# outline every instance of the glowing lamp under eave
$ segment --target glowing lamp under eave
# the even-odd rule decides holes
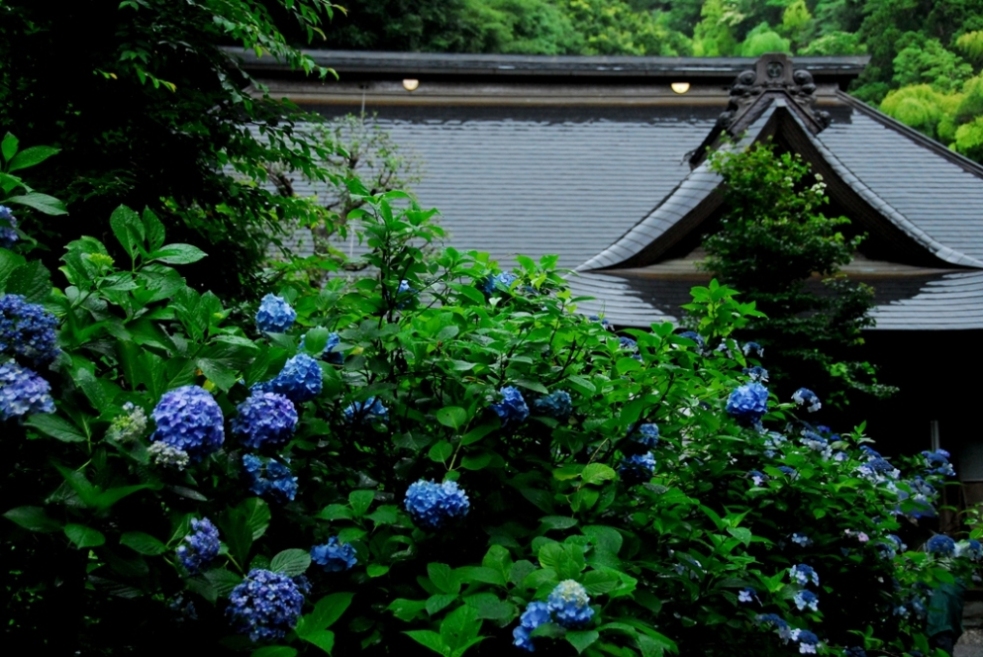
[[[402,83],[403,86],[407,91],[412,92],[416,90],[419,86],[419,79],[404,79]]]
[[[677,94],[684,94],[688,92],[690,88],[690,83],[686,82],[673,82],[670,86],[673,92]]]

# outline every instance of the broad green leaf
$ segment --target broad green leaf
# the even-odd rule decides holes
[[[295,657],[297,654],[297,650],[291,647],[285,646],[265,646],[252,651],[251,657]]]
[[[12,172],[18,170],[35,166],[41,163],[50,157],[60,152],[60,149],[48,146],[34,146],[22,150],[16,154],[10,162],[7,172]]]
[[[563,516],[545,516],[540,519],[540,523],[549,530],[558,529],[567,529],[576,525],[578,521],[574,518]]]
[[[581,654],[599,638],[599,633],[594,630],[582,630],[578,631],[571,631],[566,633],[565,638],[577,651],[578,654]]]
[[[443,619],[440,626],[440,635],[444,644],[454,650],[468,645],[477,638],[481,628],[482,622],[478,615],[478,611],[472,606],[464,605],[455,610]]]
[[[477,442],[498,428],[497,424],[487,424],[476,427],[461,437],[461,445],[468,445]]]
[[[271,519],[271,513],[268,505],[262,498],[249,498],[236,507],[242,510],[248,527],[251,531],[253,540],[257,540],[264,535]]]
[[[494,456],[491,452],[478,452],[480,453],[464,456],[461,460],[461,467],[470,470],[480,470],[486,467],[493,460]]]
[[[430,563],[427,567],[428,575],[431,581],[437,589],[445,593],[457,593],[460,588],[460,583],[454,575],[453,571],[447,564],[439,563]]]
[[[566,379],[572,386],[578,389],[583,393],[590,396],[596,392],[596,388],[593,383],[584,377],[576,376],[570,376]]]
[[[447,440],[442,440],[432,446],[428,452],[428,457],[433,461],[440,463],[446,463],[449,458],[453,455],[454,449],[452,445]]]
[[[345,505],[339,504],[330,504],[319,513],[317,517],[323,519],[328,520],[351,519],[353,516],[352,509]]]
[[[150,261],[159,261],[168,264],[180,265],[185,264],[191,264],[204,258],[208,255],[199,248],[189,244],[176,243],[167,245],[151,253],[149,257]]]
[[[297,635],[303,637],[312,633],[325,630],[333,625],[344,613],[350,605],[354,594],[346,592],[342,592],[327,595],[317,602],[313,610],[301,618],[296,628]]]
[[[479,618],[483,619],[496,621],[500,623],[507,623],[514,619],[518,614],[517,608],[512,604],[506,601],[501,600],[495,595],[491,593],[481,593],[465,598],[465,604],[475,608]]]
[[[127,254],[132,258],[136,257],[144,241],[144,226],[138,214],[129,207],[121,205],[110,216],[110,225],[114,235]]]
[[[2,515],[8,519],[26,529],[38,532],[47,532],[56,531],[62,528],[61,523],[49,517],[41,507],[27,506],[22,506],[10,510]]]
[[[303,640],[316,646],[321,649],[324,653],[331,654],[334,646],[335,636],[333,632],[329,630],[316,630],[306,635],[300,636]]]
[[[75,426],[60,417],[54,415],[40,414],[35,414],[27,419],[24,424],[33,428],[48,436],[64,442],[86,442],[86,436],[79,431]]]
[[[455,570],[455,576],[462,584],[467,583],[476,582],[492,584],[498,586],[505,586],[505,576],[498,570],[482,566],[464,566]]]
[[[609,466],[599,463],[591,463],[585,467],[581,474],[583,482],[589,484],[600,484],[604,482],[616,479],[617,475],[616,471]]]
[[[457,600],[458,595],[445,593],[431,596],[426,602],[426,610],[428,614],[432,616],[438,613]]]
[[[750,544],[752,537],[752,533],[750,529],[743,527],[727,527],[726,530],[729,534],[736,538],[746,545]]]
[[[515,385],[523,387],[543,395],[548,395],[549,391],[542,383],[535,381],[524,379],[519,379],[515,381]]]
[[[17,152],[19,144],[19,140],[11,133],[7,131],[0,145],[0,153],[1,151],[4,159],[9,162]]]
[[[404,632],[418,643],[438,654],[448,656],[450,655],[450,649],[445,645],[441,635],[430,630],[414,630]]]
[[[93,528],[77,524],[67,524],[63,530],[65,534],[76,547],[81,549],[102,546],[105,542],[105,536],[99,531]]]
[[[40,302],[47,298],[51,292],[52,288],[50,280],[50,273],[39,260],[31,260],[15,268],[10,274],[6,282],[6,293],[23,295],[28,301],[35,303]]]
[[[463,408],[455,406],[449,406],[440,409],[436,413],[437,420],[443,425],[455,430],[459,430],[467,424],[468,419],[467,412]]]
[[[141,532],[126,532],[120,538],[120,544],[128,547],[141,554],[153,556],[162,554],[167,551],[166,545],[158,539],[148,534]]]
[[[364,516],[367,512],[375,498],[375,491],[371,490],[356,490],[349,493],[349,502],[351,505],[353,513],[356,518]]]
[[[163,224],[156,215],[149,208],[145,208],[141,216],[144,228],[144,233],[148,248],[152,251],[159,249],[163,244],[165,240],[165,229]]]
[[[426,601],[417,601],[400,598],[396,598],[387,608],[396,617],[405,622],[410,622],[422,612],[426,609]]]
[[[224,568],[217,568],[207,571],[204,575],[219,596],[227,596],[236,586],[242,582],[243,577]]]
[[[311,561],[310,553],[306,550],[294,548],[281,551],[272,558],[270,569],[276,572],[280,572],[292,577],[303,574],[310,565]]]
[[[375,578],[383,576],[388,573],[390,569],[389,566],[373,563],[368,566],[366,570],[367,574],[370,578]]]

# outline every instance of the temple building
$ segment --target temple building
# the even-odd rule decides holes
[[[788,57],[779,53],[758,58],[562,57],[313,51],[314,60],[337,71],[339,80],[315,81],[298,76],[267,58],[247,58],[248,67],[272,92],[331,118],[355,112],[387,130],[404,151],[420,159],[423,174],[411,188],[423,206],[437,207],[455,249],[487,251],[507,269],[517,255],[557,254],[575,292],[595,297],[582,310],[603,314],[620,329],[678,320],[693,285],[706,284],[710,275],[697,268],[702,237],[714,228],[722,212],[721,178],[708,169],[706,155],[728,139],[748,143],[768,139],[803,156],[828,185],[827,216],[847,216],[852,230],[868,235],[845,273],[874,287],[876,326],[868,331],[865,357],[881,366],[881,381],[902,388],[893,399],[856,410],[883,451],[890,453],[942,447],[952,452],[963,482],[983,482],[983,439],[975,407],[983,330],[983,168],[850,96],[845,90],[867,63],[863,57]],[[971,501],[983,500],[983,483],[962,488]],[[296,180],[297,194],[315,193]]]

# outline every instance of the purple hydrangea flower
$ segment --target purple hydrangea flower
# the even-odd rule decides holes
[[[286,396],[268,392],[254,392],[251,396],[237,407],[238,415],[232,420],[231,427],[233,432],[242,439],[243,444],[252,449],[283,447],[293,435],[299,419],[294,405]]]
[[[757,424],[767,411],[768,397],[768,390],[759,383],[753,382],[738,387],[731,394],[726,406],[726,412],[741,422],[747,424]]]
[[[311,550],[311,557],[313,562],[321,566],[327,572],[340,572],[348,570],[355,566],[357,562],[356,552],[352,544],[341,544],[337,536],[331,536],[326,544],[314,546]]]
[[[377,397],[372,396],[363,401],[356,401],[344,409],[343,413],[345,421],[350,424],[382,422],[383,423],[388,422],[388,410]]]
[[[31,370],[23,367],[12,361],[0,364],[0,420],[4,421],[38,413],[51,413],[55,411],[54,401],[50,393],[51,389],[49,383]]]
[[[253,493],[273,502],[284,504],[295,499],[298,489],[297,478],[287,466],[273,459],[265,458],[249,454],[243,456],[243,465],[250,488]]]
[[[253,642],[283,638],[289,630],[295,627],[302,610],[304,599],[297,585],[292,578],[284,574],[262,569],[252,569],[244,580],[232,590],[226,614],[237,631],[248,635]]]
[[[190,575],[197,575],[217,557],[220,547],[218,530],[207,517],[200,520],[194,518],[191,522],[192,533],[184,537],[184,541],[176,550],[177,556]]]
[[[405,498],[404,505],[414,523],[420,528],[433,531],[441,528],[451,522],[467,516],[470,504],[467,494],[453,481],[446,481],[441,484],[421,479],[408,487]]]
[[[300,354],[288,359],[280,373],[272,381],[253,387],[264,392],[273,392],[284,395],[296,404],[302,403],[314,399],[321,393],[323,386],[322,372],[316,360],[305,354]]]
[[[267,294],[261,301],[260,305],[255,317],[256,324],[259,331],[269,333],[284,333],[292,326],[296,319],[297,313],[283,297]]]
[[[930,538],[926,544],[926,550],[932,554],[937,554],[941,556],[955,556],[956,546],[952,538],[942,534],[936,534]]]
[[[538,601],[534,601],[529,603],[520,618],[520,623],[513,631],[514,645],[519,648],[530,652],[534,652],[534,646],[531,633],[541,625],[550,621],[551,617],[550,611],[547,603]]]
[[[533,402],[533,407],[539,414],[548,416],[563,422],[568,420],[573,411],[572,400],[570,394],[563,390],[558,390],[538,399]]]
[[[618,469],[619,473],[626,483],[631,484],[646,481],[652,478],[656,465],[656,461],[651,451],[644,454],[638,454],[632,455],[622,461]]]
[[[198,386],[188,385],[170,391],[164,394],[151,414],[158,427],[150,439],[152,443],[160,441],[186,453],[194,464],[222,447],[224,440],[224,419],[220,408],[210,393]]]
[[[26,364],[36,367],[46,365],[55,359],[60,352],[56,345],[56,337],[57,319],[41,305],[30,303],[23,296],[16,294],[5,294],[0,299],[0,352],[6,353]]]
[[[511,386],[507,386],[500,389],[499,393],[502,399],[499,403],[493,404],[489,407],[499,416],[503,426],[522,423],[528,418],[529,410],[527,405],[521,393],[517,388]]]
[[[19,239],[16,230],[18,223],[10,208],[6,206],[0,205],[0,247],[11,249]]]
[[[558,624],[568,629],[576,629],[585,627],[593,617],[594,611],[589,605],[590,599],[585,588],[575,580],[564,580],[555,587],[549,596],[547,602],[548,609]]]
[[[792,400],[799,406],[804,406],[808,412],[813,412],[818,411],[821,407],[821,403],[817,395],[807,388],[799,388],[792,396]]]
[[[658,445],[660,433],[658,425],[654,423],[646,423],[638,426],[636,430],[630,435],[630,439],[649,449],[653,449]]]

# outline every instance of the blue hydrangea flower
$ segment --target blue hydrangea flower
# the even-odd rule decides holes
[[[754,366],[749,368],[745,368],[741,371],[753,382],[758,382],[767,383],[769,380],[769,372],[764,368],[760,366]]]
[[[264,392],[274,392],[284,395],[296,404],[312,400],[321,393],[323,385],[322,371],[316,360],[305,354],[299,354],[287,360],[280,373],[271,381],[255,387]]]
[[[36,367],[46,365],[55,359],[60,352],[56,345],[56,337],[57,319],[41,305],[30,303],[23,296],[16,294],[5,294],[0,299],[0,352],[5,353],[26,364]]]
[[[865,444],[860,446],[860,450],[862,454],[862,457],[866,460],[870,460],[878,458],[882,458],[880,453],[875,450],[866,444]]]
[[[547,602],[548,609],[554,617],[557,623],[568,629],[576,629],[584,627],[589,623],[595,613],[589,606],[590,599],[585,588],[574,580],[564,580],[555,587],[549,596]]]
[[[255,317],[256,324],[259,331],[269,333],[284,333],[292,326],[296,319],[297,313],[283,297],[267,294],[262,299]]]
[[[936,474],[948,476],[954,476],[955,472],[949,461],[950,454],[945,450],[940,449],[935,451],[924,451],[920,453],[924,458],[925,467],[928,474]]]
[[[151,414],[157,426],[155,433],[150,437],[151,442],[160,441],[176,449],[186,452],[194,464],[218,450],[224,442],[224,420],[221,409],[210,393],[198,386],[188,385],[170,391],[164,394]]]
[[[778,466],[778,470],[787,476],[792,479],[796,479],[798,476],[798,472],[793,468],[789,466],[784,465]]]
[[[819,641],[818,637],[810,631],[801,629],[795,629],[790,631],[790,638],[799,644],[799,650],[800,654],[817,654],[817,648]]]
[[[758,471],[754,470],[748,472],[747,475],[753,482],[754,486],[759,487],[763,486],[766,481],[768,480],[768,476]]]
[[[304,599],[293,579],[285,574],[262,569],[252,569],[245,579],[232,590],[228,607],[226,613],[233,627],[240,633],[247,634],[253,642],[271,640],[283,638],[289,630],[294,628],[301,614]]]
[[[977,539],[971,539],[967,541],[961,541],[957,544],[956,551],[956,557],[964,557],[974,561],[978,561],[983,559],[983,546]]]
[[[503,426],[521,423],[527,419],[529,414],[529,409],[521,393],[517,388],[511,386],[507,386],[500,389],[499,393],[502,398],[501,402],[495,404],[491,404],[490,408],[499,416]]]
[[[356,401],[344,409],[343,413],[345,421],[350,424],[382,422],[383,423],[388,422],[388,410],[377,397],[372,396],[363,401]]]
[[[352,544],[341,544],[337,536],[331,536],[326,544],[314,546],[311,550],[311,558],[313,562],[319,565],[327,572],[340,572],[348,570],[355,566],[357,562],[356,552]]]
[[[937,554],[941,556],[955,556],[956,545],[952,538],[942,534],[936,534],[930,538],[926,544],[926,550],[932,554]]]
[[[548,416],[563,422],[568,420],[573,411],[572,400],[570,394],[563,390],[558,390],[536,400],[533,403],[533,407],[539,414]]]
[[[726,406],[727,413],[734,417],[739,421],[746,424],[758,424],[763,416],[767,411],[768,397],[768,390],[759,383],[753,382],[738,387],[732,392]]]
[[[11,249],[19,239],[16,230],[18,223],[10,208],[6,206],[0,205],[0,247]]]
[[[284,504],[294,499],[298,490],[297,478],[287,466],[275,460],[248,454],[243,456],[243,465],[250,489],[253,493],[266,499],[280,504]]]
[[[756,621],[762,624],[768,624],[780,630],[788,628],[788,623],[778,615],[771,613],[757,615]]]
[[[742,351],[745,357],[748,357],[752,355],[763,358],[764,356],[764,348],[759,344],[757,342],[749,341],[742,346]]]
[[[821,403],[817,395],[807,388],[799,388],[792,396],[792,400],[799,406],[804,406],[808,412],[813,412],[818,411],[821,407]]]
[[[612,326],[610,321],[597,315],[591,315],[587,318],[591,321],[600,323],[603,329],[608,330],[612,330]]]
[[[525,610],[520,617],[520,623],[513,631],[514,645],[519,648],[529,652],[534,652],[534,646],[531,633],[541,625],[550,621],[551,617],[550,611],[547,603],[537,601],[533,601],[528,604]]]
[[[756,591],[752,588],[745,588],[738,592],[738,601],[741,603],[751,603],[756,597]]]
[[[38,413],[51,413],[55,411],[54,401],[50,393],[51,389],[49,383],[31,370],[23,367],[12,361],[0,364],[0,420],[4,421]]]
[[[914,519],[923,518],[934,518],[937,514],[932,502],[938,494],[934,487],[920,476],[916,476],[906,482],[912,493],[905,490],[898,490],[897,493],[899,501],[908,501],[907,506],[914,507],[906,512],[907,516]]]
[[[340,346],[340,337],[338,333],[333,332],[328,335],[326,345],[318,357],[326,358],[329,363],[340,364],[344,363],[344,355],[336,349]],[[305,349],[306,333],[301,339],[299,346],[300,351]]]
[[[197,575],[215,559],[218,555],[220,547],[218,530],[207,517],[200,520],[194,518],[191,522],[192,533],[185,536],[184,541],[176,550],[176,554],[190,575]]]
[[[251,396],[237,407],[238,415],[232,420],[231,428],[247,447],[254,449],[283,447],[293,435],[299,419],[293,403],[284,395],[266,392],[254,392]]]
[[[658,445],[660,432],[657,424],[653,423],[646,423],[638,426],[632,434],[628,437],[633,441],[648,449],[653,449]]]
[[[646,481],[652,478],[656,465],[656,461],[651,451],[644,454],[638,454],[632,455],[622,461],[617,470],[626,483],[631,484]]]
[[[813,541],[806,535],[801,533],[793,533],[791,536],[791,541],[796,544],[802,547],[806,547],[812,544]]]
[[[790,576],[792,580],[800,585],[806,585],[811,581],[814,585],[819,586],[819,576],[812,567],[804,564],[798,564],[793,566],[789,570]]]
[[[406,279],[400,280],[397,290],[397,296],[404,294],[408,294],[414,292],[409,283]]]
[[[809,609],[813,611],[818,611],[818,597],[812,592],[808,590],[801,590],[794,595],[793,600],[796,606],[800,611],[802,610]]]
[[[441,484],[422,479],[409,486],[405,495],[404,505],[413,522],[420,528],[433,531],[441,528],[454,521],[465,517],[469,511],[470,503],[468,497],[455,481],[445,481]]]
[[[679,332],[679,337],[686,338],[692,340],[697,343],[699,351],[703,351],[705,348],[705,342],[704,338],[697,333],[693,331],[685,331],[680,333]]]
[[[621,349],[628,351],[638,351],[637,341],[629,337],[625,336],[619,336],[619,344]]]
[[[486,295],[491,296],[502,287],[507,291],[518,278],[517,276],[509,272],[503,272],[493,275],[489,275],[479,287]]]

